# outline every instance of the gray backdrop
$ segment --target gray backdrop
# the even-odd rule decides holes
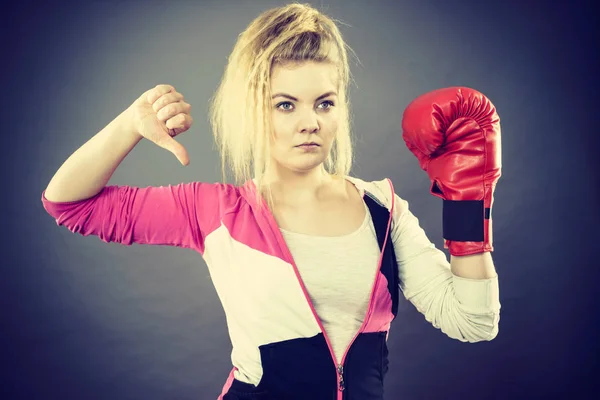
[[[194,126],[179,139],[189,151],[191,163],[184,169],[172,154],[144,140],[125,160],[108,184],[115,185],[155,186],[194,181],[218,182],[220,166],[207,120],[207,106],[238,34],[259,12],[285,2],[265,1],[130,1],[40,5],[25,2],[21,9],[3,12],[2,100],[4,153],[2,158],[4,231],[0,308],[1,362],[0,399],[216,399],[231,369],[230,346],[223,312],[201,256],[193,251],[164,247],[107,245],[95,237],[80,237],[59,226],[42,208],[41,193],[63,161],[147,89],[164,82],[175,86],[193,106]],[[440,87],[463,85],[483,91],[495,104],[502,119],[503,171],[495,194],[494,220],[495,262],[500,278],[502,311],[498,338],[490,342],[466,344],[447,338],[404,300],[389,337],[390,367],[386,382],[386,399],[587,399],[599,394],[595,381],[598,371],[598,197],[599,175],[596,97],[598,64],[597,15],[582,3],[494,1],[332,1],[312,3],[346,24],[341,30],[361,61],[351,60],[355,82],[351,89],[358,158],[352,173],[364,179],[391,178],[399,195],[408,200],[431,240],[441,248],[441,201],[428,193],[429,180],[401,139],[400,125],[403,108],[417,95]]]

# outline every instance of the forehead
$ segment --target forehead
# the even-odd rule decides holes
[[[331,63],[306,62],[301,64],[278,64],[274,66],[271,76],[271,89],[273,93],[278,92],[284,92],[288,94],[302,97],[304,95],[311,96],[316,93],[319,95],[330,90],[335,92],[337,85],[337,72],[335,66]]]

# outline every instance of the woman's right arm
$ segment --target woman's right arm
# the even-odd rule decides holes
[[[145,138],[173,153],[184,166],[189,163],[187,152],[183,146],[172,138],[188,130],[194,120],[189,113],[191,106],[183,100],[183,95],[179,93],[170,85],[158,85],[144,93],[130,106],[105,127],[70,156],[54,175],[45,191],[46,199],[55,202],[65,202],[82,200],[94,196],[102,190],[122,161],[141,139]]]
[[[104,188],[116,169],[133,148],[144,138],[134,128],[130,114],[132,110],[128,108],[73,153],[56,172],[44,192],[46,199],[52,202],[70,202],[82,200],[95,196]]]
[[[189,163],[187,152],[173,137],[189,129],[192,123],[189,104],[183,102],[183,96],[170,85],[159,85],[145,93],[101,131],[93,137],[68,158],[56,173],[42,195],[42,202],[47,212],[54,217],[58,225],[64,226],[76,234],[98,236],[101,240],[129,245],[133,243],[177,246],[196,249],[203,252],[204,237],[218,226],[221,205],[228,200],[235,200],[236,192],[226,185],[193,182],[157,187],[105,186],[120,163],[143,137],[173,153],[184,166]]]

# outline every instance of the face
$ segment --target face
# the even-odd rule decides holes
[[[271,145],[271,155],[276,167],[299,173],[306,173],[319,168],[326,158],[330,150],[337,131],[339,116],[335,66],[329,63],[306,62],[299,65],[278,65],[274,67],[271,78],[271,113],[275,139]],[[316,143],[316,146],[302,147],[302,143]]]

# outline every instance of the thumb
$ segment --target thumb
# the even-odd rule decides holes
[[[167,135],[160,140],[161,141],[156,144],[174,154],[181,164],[185,166],[189,165],[189,157],[187,151],[184,146],[171,137],[172,136]]]

